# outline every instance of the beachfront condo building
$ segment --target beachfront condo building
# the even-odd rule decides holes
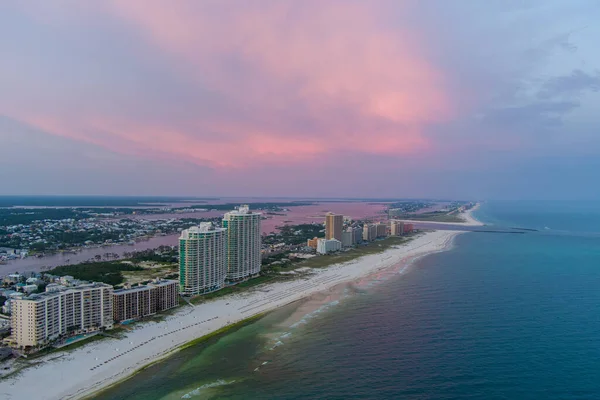
[[[365,224],[363,227],[363,240],[366,241],[372,241],[376,239],[377,237],[377,226],[374,224]]]
[[[387,225],[388,224],[380,222],[376,224],[377,233],[377,237],[386,237],[387,235],[388,230]]]
[[[318,239],[317,249],[317,253],[322,254],[326,254],[334,252],[339,251],[342,249],[342,242],[335,239],[327,240],[328,239],[324,239],[320,238],[322,239]]]
[[[390,226],[390,232],[392,236],[402,236],[404,233],[404,224],[402,221],[392,220]]]
[[[362,240],[363,229],[359,227],[353,227],[349,228],[353,233],[353,244],[355,245],[361,243],[363,239]]]
[[[227,255],[226,251],[227,241],[227,229],[216,227],[210,222],[202,222],[199,226],[193,227],[183,231],[179,239],[180,279],[180,290],[182,294],[189,296],[211,293],[224,287],[227,268]]]
[[[343,215],[334,214],[330,212],[326,214],[325,226],[326,228],[326,235],[325,239],[329,240],[331,239],[335,239],[342,242],[342,233],[343,229],[344,219]]]
[[[91,332],[103,329],[113,329],[113,311],[112,302],[113,286],[101,283],[91,283],[38,294],[24,298],[12,300],[12,339],[19,348],[42,346],[62,336],[80,332]]]
[[[354,235],[351,229],[348,229],[342,232],[342,240],[341,242],[343,247],[352,247],[354,244]]]
[[[226,280],[231,283],[239,282],[258,275],[261,269],[261,214],[257,213],[251,212],[248,205],[243,205],[234,210],[225,214],[223,220],[223,227],[227,229],[227,276]]]
[[[113,318],[116,322],[120,322],[137,319],[148,316],[176,307],[179,299],[179,282],[172,280],[165,280],[157,279],[148,284],[135,287],[127,287],[113,292]]]

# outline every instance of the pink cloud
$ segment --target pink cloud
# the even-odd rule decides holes
[[[252,2],[208,1],[114,0],[101,11],[124,21],[167,61],[179,77],[193,86],[219,94],[236,109],[248,109],[251,116],[234,114],[193,116],[194,104],[181,104],[189,116],[183,119],[165,117],[142,120],[128,113],[126,108],[113,113],[80,104],[75,97],[72,105],[80,108],[76,116],[68,112],[56,113],[40,107],[23,112],[14,110],[12,115],[55,134],[86,141],[123,153],[177,158],[217,168],[246,168],[257,163],[288,164],[301,163],[323,155],[350,152],[395,155],[407,155],[427,151],[433,145],[422,132],[428,124],[444,122],[453,118],[455,111],[445,87],[444,74],[427,60],[418,33],[386,26],[382,21],[389,6],[402,8],[399,2],[309,1],[274,1]],[[287,121],[295,113],[311,123],[306,126]]]

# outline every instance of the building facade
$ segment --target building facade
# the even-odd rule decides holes
[[[363,238],[363,229],[362,229],[359,227],[352,227],[351,229],[353,233],[353,244],[358,244],[362,242]]]
[[[352,230],[347,230],[342,232],[342,246],[345,247],[350,247],[354,245],[355,244],[354,239],[354,234]]]
[[[240,282],[259,274],[261,269],[261,214],[257,213],[251,212],[248,205],[242,205],[236,210],[226,213],[223,219],[223,227],[227,229],[227,270],[226,281],[233,283]]]
[[[101,283],[92,283],[69,288],[65,290],[55,291],[32,295],[26,298],[12,300],[12,333],[13,339],[19,347],[35,347],[44,345],[62,336],[78,332],[90,332],[99,330],[104,328],[109,329],[113,328],[112,286]]]
[[[227,270],[227,229],[215,227],[209,222],[204,222],[199,225],[183,231],[179,239],[179,263],[180,277],[179,281],[181,293],[187,296],[193,296],[213,292],[224,287]]]
[[[377,237],[377,226],[373,224],[365,224],[363,227],[363,240],[366,241],[372,241],[376,239]]]
[[[376,224],[377,233],[377,237],[386,237],[387,235],[387,224],[379,222],[379,223]]]
[[[342,245],[341,241],[334,239],[329,240],[325,239],[319,239],[318,242],[317,249],[317,253],[322,254],[327,254],[333,252],[338,251],[342,249]]]
[[[307,247],[310,247],[316,249],[317,247],[318,242],[318,238],[316,237],[312,238],[314,239],[308,239],[307,242]]]
[[[339,215],[332,213],[327,213],[325,223],[326,231],[326,235],[325,239],[329,240],[334,239],[341,241],[342,239],[342,233],[343,229],[344,219],[343,215]]]
[[[133,288],[128,288],[114,291],[113,296],[113,319],[118,322],[141,318],[147,316],[176,307],[178,305],[179,283],[173,280],[158,280],[158,279],[147,285]]]
[[[390,234],[393,236],[402,236],[404,233],[404,223],[401,221],[393,220],[390,225]]]

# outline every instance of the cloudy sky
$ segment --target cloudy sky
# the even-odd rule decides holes
[[[600,2],[593,0],[251,0],[52,0],[0,1],[0,194],[48,194],[408,197],[574,199],[600,198],[600,51]]]

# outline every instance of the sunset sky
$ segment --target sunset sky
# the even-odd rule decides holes
[[[222,196],[408,197],[573,199],[600,198],[600,63],[600,2],[593,0],[297,0],[93,0],[0,1],[0,194],[208,195]]]

